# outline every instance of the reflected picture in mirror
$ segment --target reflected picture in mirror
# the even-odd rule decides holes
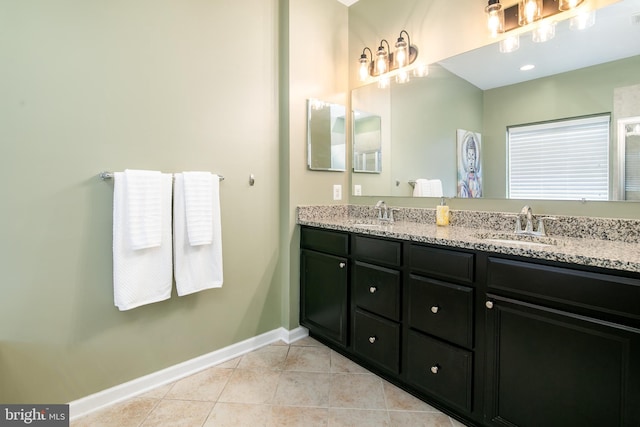
[[[308,124],[307,131],[307,163],[309,170],[346,171],[346,110],[344,106],[313,99],[308,99],[307,104]]]
[[[362,195],[382,197],[396,196],[411,197],[413,189],[408,183],[419,178],[441,178],[445,197],[454,197],[458,195],[457,175],[456,129],[467,129],[482,134],[482,196],[491,199],[509,198],[508,179],[509,175],[507,129],[517,126],[546,123],[605,114],[611,117],[608,159],[606,169],[609,188],[607,200],[632,200],[631,193],[620,189],[628,186],[623,177],[625,168],[619,158],[634,158],[633,144],[622,147],[616,125],[620,119],[640,116],[640,46],[640,25],[632,25],[632,16],[640,11],[640,0],[623,0],[598,10],[595,25],[582,31],[571,31],[568,20],[557,23],[555,38],[545,43],[533,43],[530,34],[521,34],[519,51],[509,53],[500,53],[497,43],[431,64],[429,76],[380,90],[373,84],[352,90],[352,108],[379,113],[371,105],[379,107],[384,103],[371,94],[376,90],[380,99],[388,101],[388,110],[382,114],[382,155],[385,167],[376,177],[381,183],[372,181],[362,188]],[[591,200],[579,194],[572,193],[562,200]],[[521,67],[527,64],[536,65],[531,69],[521,72]],[[550,200],[555,196],[542,194],[539,199]],[[353,183],[362,180],[354,174]]]

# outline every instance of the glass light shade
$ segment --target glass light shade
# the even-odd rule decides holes
[[[499,49],[501,53],[508,53],[513,52],[519,49],[519,35],[514,35],[504,39],[500,41],[499,45]]]
[[[555,37],[555,29],[556,23],[552,21],[542,21],[537,28],[533,30],[532,35],[532,41],[538,43],[549,41]]]
[[[496,0],[490,0],[488,5],[485,9],[487,16],[487,25],[491,36],[496,37],[500,33],[504,33],[504,11],[501,4]]]
[[[583,30],[589,28],[595,24],[595,18],[596,12],[593,10],[584,10],[579,12],[576,16],[572,17],[569,22],[569,28],[572,30]]]
[[[560,0],[559,3],[559,7],[558,5],[559,10],[564,11],[570,10],[575,8],[580,5],[584,1],[582,0]]]
[[[390,85],[390,81],[389,77],[380,77],[378,81],[378,88],[383,89],[388,88]]]
[[[380,46],[376,54],[375,67],[376,74],[379,75],[386,73],[388,70],[387,64],[388,60],[388,56],[386,51],[384,47]]]
[[[413,73],[415,77],[424,77],[428,75],[429,74],[429,70],[428,65],[423,63],[420,63],[414,68]]]
[[[359,75],[360,81],[364,82],[368,79],[369,75],[369,62],[367,57],[364,53],[360,58],[359,63]]]
[[[408,70],[406,69],[401,69],[396,75],[396,82],[400,84],[407,83],[410,81],[410,74]]]
[[[519,25],[524,26],[532,23],[538,20],[542,17],[543,1],[541,0],[521,0],[518,4]]]
[[[400,68],[404,67],[408,64],[409,60],[409,56],[408,47],[407,43],[403,37],[399,37],[395,45],[396,49],[394,55],[394,64],[396,68]]]

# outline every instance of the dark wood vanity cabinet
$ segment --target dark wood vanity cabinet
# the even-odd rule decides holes
[[[353,270],[352,274],[353,350],[357,356],[378,367],[395,375],[400,374],[401,330],[401,300],[402,276],[400,272],[402,248],[402,242],[356,235],[352,235]]]
[[[487,265],[486,325],[487,329],[487,366],[485,380],[485,420],[489,425],[502,426],[630,426],[640,426],[640,330],[635,327],[640,316],[640,281],[632,278],[514,260],[489,257]]]
[[[349,248],[349,234],[309,228],[303,228],[301,234],[301,263],[300,267],[301,291],[300,323],[309,329],[311,334],[320,336],[329,341],[342,347],[346,347],[348,338],[348,316],[349,262],[348,256]]]
[[[469,425],[536,427],[640,426],[640,275],[537,260],[308,227],[301,228],[301,324],[309,329],[311,335],[371,370]]]

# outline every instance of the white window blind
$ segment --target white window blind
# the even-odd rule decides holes
[[[508,187],[509,197],[517,199],[594,200],[609,200],[609,137],[610,115],[602,115],[583,118],[563,120],[538,124],[508,127]]]

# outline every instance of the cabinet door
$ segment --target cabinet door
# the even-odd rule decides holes
[[[347,294],[348,262],[346,258],[334,256],[312,251],[303,250],[301,254],[301,324],[309,329],[313,333],[320,335],[342,346],[347,346]]]
[[[491,425],[529,427],[604,426],[640,426],[640,331],[625,327],[505,298],[489,295],[487,302],[487,346],[486,421]]]

